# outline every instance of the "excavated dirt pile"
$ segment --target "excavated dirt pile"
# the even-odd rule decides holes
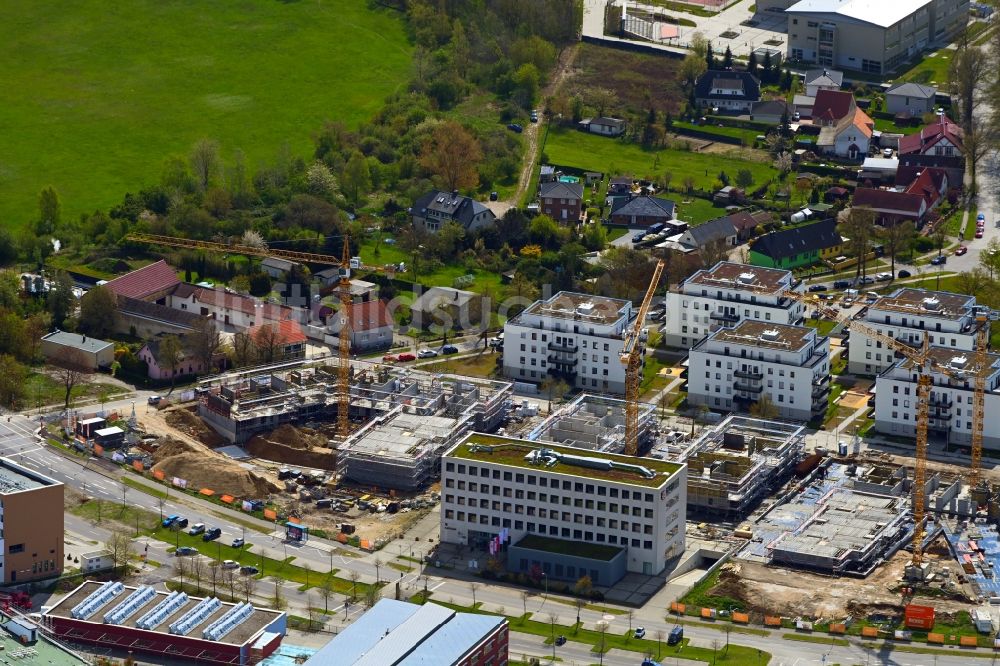
[[[189,409],[174,409],[166,412],[163,417],[167,424],[211,448],[215,448],[226,445],[226,441],[209,427],[205,422]]]
[[[270,432],[258,435],[248,441],[244,448],[255,457],[277,462],[320,469],[334,470],[336,466],[336,453],[327,447],[328,441],[325,435],[307,428],[299,428],[285,424]]]
[[[193,444],[170,437],[165,437],[160,440],[160,445],[154,455],[154,470],[163,471],[168,480],[173,476],[188,480],[187,488],[197,490],[204,488],[212,489],[218,494],[227,494],[243,498],[261,498],[279,490],[276,485],[242,467],[234,461],[217,454],[199,448]]]

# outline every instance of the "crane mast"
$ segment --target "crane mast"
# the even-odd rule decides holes
[[[655,267],[646,293],[640,305],[638,314],[632,327],[624,336],[620,359],[626,369],[625,385],[626,390],[625,401],[626,420],[625,425],[625,455],[636,455],[638,450],[638,421],[639,399],[642,371],[642,364],[644,349],[641,338],[645,319],[665,265],[664,260],[659,260]]]

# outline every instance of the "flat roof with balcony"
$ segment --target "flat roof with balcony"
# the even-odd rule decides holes
[[[869,312],[876,310],[883,310],[916,315],[922,317],[929,317],[958,320],[968,315],[975,304],[975,297],[967,295],[938,291],[934,291],[903,287],[888,295],[883,296],[870,306]]]
[[[561,291],[547,299],[536,301],[523,312],[535,316],[573,320],[598,324],[613,324],[624,315],[624,311],[631,306],[630,301],[578,293]]]
[[[705,340],[762,348],[789,351],[801,350],[815,340],[815,328],[787,325],[751,320],[744,320],[733,329],[725,328],[720,329]]]
[[[642,458],[592,451],[583,452],[574,448],[480,433],[471,433],[446,453],[446,457],[466,459],[481,462],[523,468],[603,481],[657,488],[663,485],[681,469],[683,465],[650,458]]]
[[[977,375],[988,379],[1000,373],[1000,354],[986,354],[986,363],[981,366],[976,362],[976,352],[940,347],[932,347],[928,349],[928,354],[933,364],[944,368],[958,376],[966,376],[971,379]],[[908,370],[913,367],[913,361],[905,358],[898,362],[898,367]]]
[[[698,271],[685,282],[684,286],[690,285],[768,293],[780,292],[790,286],[790,271],[752,266],[727,262],[720,262],[712,268]]]

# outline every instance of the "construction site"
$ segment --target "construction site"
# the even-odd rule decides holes
[[[542,440],[561,444],[565,446],[609,453],[622,453],[625,449],[626,405],[624,400],[610,397],[584,393],[553,413],[540,424],[525,435],[525,438],[533,441]],[[657,435],[654,405],[643,403],[638,406],[638,447],[640,451],[648,449]]]

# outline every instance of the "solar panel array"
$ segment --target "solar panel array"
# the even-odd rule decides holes
[[[203,633],[203,637],[214,641],[218,641],[230,632],[237,626],[246,620],[254,614],[255,610],[251,604],[247,603],[238,603],[221,617],[206,628]]]
[[[191,631],[194,627],[203,622],[214,612],[221,606],[221,601],[214,597],[210,597],[204,599],[195,606],[189,612],[169,626],[169,633],[179,635],[185,635]]]
[[[104,622],[110,624],[120,624],[125,621],[156,596],[156,592],[154,588],[149,586],[140,586],[127,597],[127,598],[104,615]]]
[[[72,617],[76,619],[85,620],[94,614],[100,608],[124,591],[124,585],[120,582],[106,582],[97,590],[89,595],[80,603],[75,606],[71,611]]]
[[[175,591],[169,594],[166,598],[145,614],[137,621],[136,626],[142,629],[149,630],[153,630],[170,616],[188,602],[188,596],[185,592]]]

